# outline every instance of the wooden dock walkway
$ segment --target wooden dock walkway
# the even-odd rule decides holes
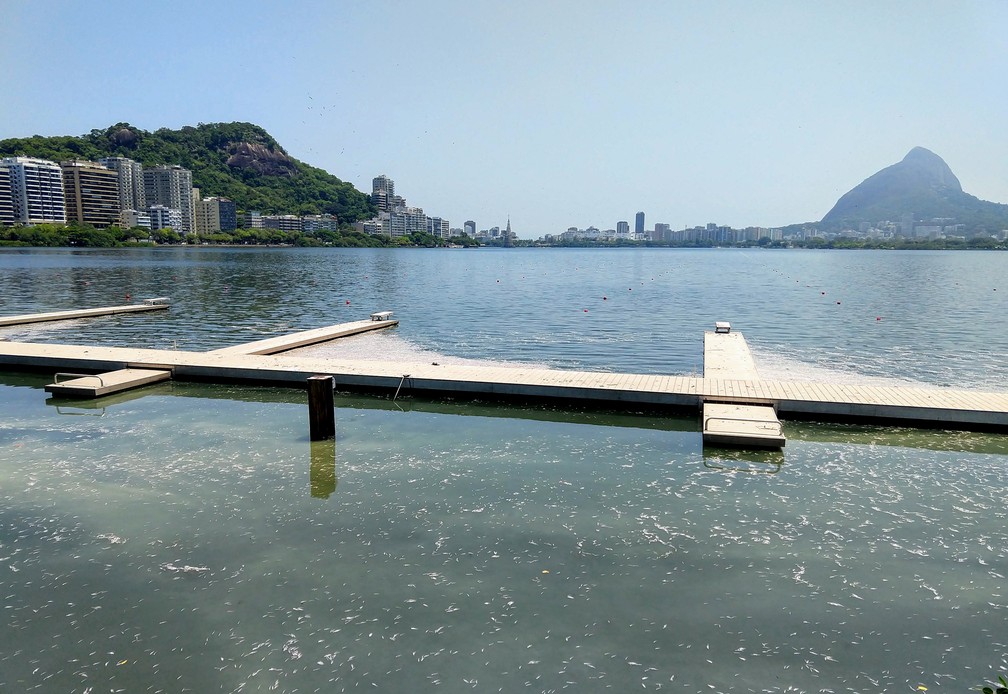
[[[786,440],[773,404],[759,386],[759,377],[754,360],[742,333],[717,331],[704,333],[704,377],[724,380],[729,384],[728,391],[703,398],[702,415],[702,433],[704,445],[736,446],[778,449],[784,447]],[[734,387],[739,381],[754,385]]]
[[[125,369],[150,369],[170,372],[173,379],[268,384],[304,388],[308,375],[333,375],[337,390],[393,393],[399,388],[402,395],[450,396],[490,399],[551,400],[637,411],[654,408],[698,412],[706,400],[742,405],[773,404],[779,416],[829,421],[853,421],[1008,432],[1008,393],[929,388],[899,388],[731,378],[573,371],[548,369],[396,363],[282,355],[237,354],[232,351],[198,352],[16,342],[0,342],[0,366],[14,370],[74,371],[99,373]]]
[[[0,317],[0,327],[4,327],[35,323],[97,317],[102,316],[165,310],[171,306],[167,303],[144,303],[105,307],[12,316]]]

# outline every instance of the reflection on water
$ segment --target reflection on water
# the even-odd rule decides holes
[[[785,459],[783,450],[753,450],[722,448],[706,446],[703,449],[703,464],[707,469],[734,472],[765,474],[779,474]]]
[[[801,423],[780,458],[702,453],[696,418],[654,426],[647,417],[516,408],[510,418],[503,407],[410,401],[405,412],[378,398],[339,399],[337,440],[324,447],[308,442],[305,393],[286,390],[173,384],[171,390],[108,405],[104,417],[65,417],[45,405],[42,376],[0,376],[0,584],[6,647],[0,651],[0,691],[414,691],[770,691],[965,691],[1005,666],[1008,558],[1005,455],[973,451],[966,433],[952,452],[935,445],[946,433],[827,429]],[[781,461],[777,474],[748,474],[731,469]]]
[[[310,442],[311,453],[310,468],[310,484],[311,494],[313,498],[327,499],[336,489],[338,481],[336,473],[336,439],[327,439],[323,440]]]

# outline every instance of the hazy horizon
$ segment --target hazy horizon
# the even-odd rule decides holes
[[[292,155],[369,191],[372,177],[386,173],[409,202],[460,227],[469,218],[482,229],[508,222],[523,239],[562,231],[571,226],[610,228],[644,210],[649,230],[657,221],[679,228],[715,222],[736,227],[777,226],[821,219],[843,193],[920,145],[944,158],[969,194],[1008,203],[1008,143],[1001,134],[1008,98],[999,86],[1008,68],[1001,32],[1008,23],[1008,2],[980,1],[924,7],[913,2],[811,6],[796,2],[636,4],[554,2],[304,3],[282,6],[261,2],[156,6],[139,3],[5,2],[0,139],[36,135],[78,135],[124,121],[146,130],[213,122],[250,121],[267,129]]]

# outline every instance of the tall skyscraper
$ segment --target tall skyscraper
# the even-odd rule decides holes
[[[95,162],[75,160],[61,163],[64,187],[66,214],[67,220],[102,228],[118,224],[120,216],[120,201],[117,172]]]
[[[474,239],[476,235],[476,222],[472,220],[467,220],[463,226],[463,230],[466,235]]]
[[[62,171],[59,165],[51,161],[25,157],[11,157],[0,160],[0,167],[6,168],[9,173],[13,209],[15,221],[27,224],[62,223],[66,221],[64,192]]]
[[[100,163],[117,173],[119,189],[120,209],[125,210],[136,210],[141,211],[146,209],[147,205],[144,187],[143,168],[139,162],[123,157],[107,157],[99,160]]]
[[[146,202],[150,206],[160,205],[172,209],[179,210],[181,217],[181,228],[175,230],[184,235],[195,231],[192,180],[191,171],[176,165],[170,166],[156,166],[147,168],[143,171]]]
[[[642,210],[636,214],[635,229],[635,234],[643,234],[645,229],[645,214]]]

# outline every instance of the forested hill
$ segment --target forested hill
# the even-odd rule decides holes
[[[202,196],[223,196],[233,200],[239,210],[297,214],[332,213],[345,222],[367,218],[375,214],[369,197],[335,176],[290,157],[271,135],[258,125],[236,122],[186,126],[176,130],[164,128],[148,132],[125,123],[119,123],[104,130],[94,130],[82,136],[38,136],[0,140],[0,156],[22,155],[60,161],[75,159],[97,160],[108,155],[128,157],[148,166],[162,164],[178,164],[192,171],[194,186],[200,189]]]

